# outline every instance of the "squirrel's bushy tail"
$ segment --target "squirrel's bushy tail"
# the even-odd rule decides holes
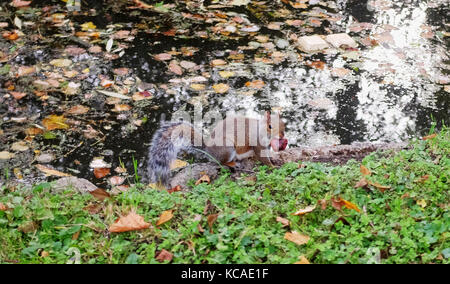
[[[170,172],[170,165],[176,158],[178,153],[183,150],[189,152],[195,149],[193,141],[194,141],[195,130],[191,124],[186,122],[163,122],[160,127],[153,136],[150,148],[148,160],[147,172],[151,182],[161,184],[166,187],[169,186]]]

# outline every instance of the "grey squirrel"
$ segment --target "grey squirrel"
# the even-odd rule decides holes
[[[269,156],[270,146],[275,151],[285,150],[288,142],[284,135],[285,125],[278,113],[273,114],[267,111],[262,119],[257,119],[240,116],[231,116],[219,121],[211,133],[210,138],[204,141],[201,136],[190,123],[181,121],[177,122],[162,122],[160,127],[153,136],[150,148],[147,171],[151,181],[160,186],[168,187],[170,178],[170,165],[176,158],[180,151],[194,152],[198,149],[205,151],[222,164],[231,167],[235,166],[235,161],[245,159],[253,156],[266,165],[273,166]]]

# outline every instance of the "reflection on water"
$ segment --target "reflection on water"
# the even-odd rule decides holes
[[[332,25],[333,32],[346,32],[359,42],[358,50],[338,50],[330,49],[320,53],[307,55],[303,59],[294,46],[283,46],[276,41],[284,38],[279,33],[269,34],[274,43],[262,44],[251,38],[225,44],[215,41],[207,43],[202,41],[166,42],[153,53],[165,51],[167,47],[186,44],[196,47],[198,51],[191,60],[199,64],[204,64],[218,58],[226,59],[235,49],[243,49],[245,54],[251,54],[255,60],[231,63],[223,67],[215,67],[207,79],[206,84],[227,83],[231,88],[226,95],[216,94],[211,90],[198,93],[188,87],[197,77],[184,76],[180,79],[171,79],[158,71],[160,62],[149,63],[139,55],[139,48],[131,59],[138,66],[145,80],[160,83],[169,82],[170,88],[165,91],[166,101],[171,107],[160,111],[169,113],[190,108],[186,105],[202,103],[204,111],[213,110],[224,114],[230,111],[240,111],[251,117],[269,108],[281,109],[288,123],[287,135],[291,145],[312,145],[347,144],[357,141],[390,142],[402,141],[423,134],[431,125],[431,114],[437,122],[449,124],[449,96],[443,89],[449,80],[444,71],[449,68],[444,63],[448,58],[446,47],[449,38],[442,35],[447,27],[445,23],[448,9],[444,1],[425,2],[421,1],[339,1],[335,4],[327,2],[329,7],[336,4],[336,20]],[[257,90],[245,87],[246,81],[261,80],[266,84]],[[218,75],[219,70],[233,71],[235,76],[224,80]],[[274,60],[275,64],[267,64],[255,59],[262,55]],[[312,68],[308,65],[315,61],[325,61],[325,68]],[[336,70],[347,70],[348,74],[335,74]],[[311,13],[320,12],[322,8],[314,8]],[[441,9],[433,12],[431,18],[429,9]],[[277,64],[277,56],[285,59]],[[210,69],[200,69],[199,75],[203,72]]]

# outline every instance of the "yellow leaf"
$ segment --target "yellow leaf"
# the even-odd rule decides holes
[[[340,199],[343,201],[344,205],[346,208],[356,210],[358,212],[360,212],[360,209],[355,204],[343,199]]]
[[[227,78],[234,76],[236,74],[232,71],[220,71],[219,74],[221,77],[226,79]]]
[[[82,24],[81,23],[82,30],[84,31],[93,30],[91,29],[96,29],[96,26],[91,22],[87,22]]]
[[[424,208],[428,205],[427,204],[426,200],[422,199],[421,200],[417,200],[416,203],[423,208]]]
[[[189,86],[194,90],[199,91],[204,90],[206,86],[203,84],[194,83]]]
[[[156,224],[156,226],[158,226],[168,221],[173,218],[173,214],[172,211],[174,210],[167,210],[163,212],[160,217]]]
[[[295,231],[291,231],[293,232],[286,232],[286,233],[284,237],[285,239],[293,242],[299,245],[306,244],[310,239],[310,237],[306,235],[303,235]]]
[[[214,90],[216,93],[220,93],[220,94],[228,92],[229,88],[230,87],[226,84],[222,83],[218,84],[212,86]]]
[[[65,123],[66,119],[62,114],[61,116],[55,115],[51,115],[43,119],[42,123],[47,130],[62,129],[66,129],[70,127]]]
[[[188,163],[184,161],[180,160],[176,159],[178,160],[173,161],[170,166],[170,169],[173,170],[178,168],[182,168],[188,165]]]

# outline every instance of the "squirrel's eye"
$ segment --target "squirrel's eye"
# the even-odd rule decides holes
[[[272,127],[273,126],[269,125],[269,129],[272,129]]]

